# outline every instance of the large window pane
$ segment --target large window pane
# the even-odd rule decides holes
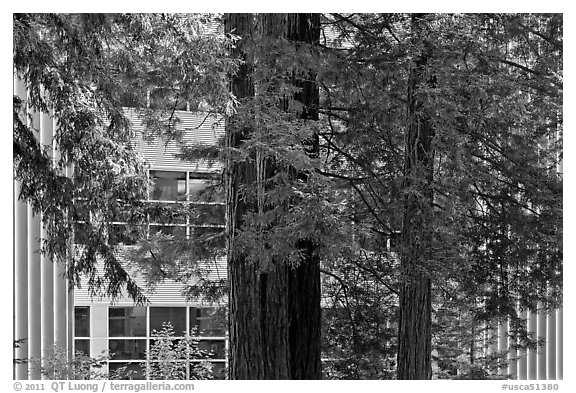
[[[149,216],[149,222],[155,224],[186,224],[186,210],[185,206],[181,203],[171,203],[149,202],[147,209]]]
[[[193,225],[219,225],[224,226],[225,224],[224,217],[225,219],[225,205],[217,204],[204,204],[192,203],[189,208],[190,216],[190,223]]]
[[[90,335],[89,331],[90,327],[90,307],[75,307],[74,316],[75,325],[74,326],[74,331],[75,337],[89,337]]]
[[[184,239],[186,235],[186,226],[180,226],[158,225],[150,225],[150,236],[161,233],[165,235],[169,235],[175,238],[180,239]]]
[[[182,172],[158,171],[150,171],[150,176],[153,183],[152,187],[149,193],[149,198],[152,200],[171,201],[184,200],[186,191],[186,173]]]
[[[190,227],[190,236],[198,245],[210,250],[218,249],[223,250],[226,244],[225,229],[217,227]]]
[[[182,360],[186,360],[188,357],[188,352],[186,349],[185,341],[181,341],[187,339],[172,339],[174,338],[166,339],[156,339],[152,338],[150,339],[148,360],[153,361],[158,361],[167,360],[166,357],[168,356],[176,358]]]
[[[188,182],[188,186],[189,200],[196,202],[224,202],[224,195],[222,186],[212,179],[208,179],[190,178]]]
[[[159,331],[162,329],[162,324],[166,322],[170,322],[174,330],[175,336],[184,336],[186,331],[186,316],[184,307],[150,307],[150,331],[156,330]]]
[[[216,359],[225,359],[225,344],[224,340],[200,340],[198,347],[199,349],[207,352],[209,358]]]
[[[225,327],[226,321],[224,313],[216,311],[214,308],[190,308],[190,320],[191,328],[196,328],[196,335],[201,336],[225,336]]]
[[[223,362],[212,362],[212,375],[214,379],[222,379],[220,380],[226,379],[226,370],[225,363]]]
[[[76,352],[80,352],[85,355],[89,356],[90,354],[90,340],[88,339],[77,339],[74,341],[75,351]]]
[[[142,307],[111,307],[109,310],[109,336],[114,337],[142,337],[146,336],[146,308]]]
[[[146,356],[145,354],[146,350],[146,340],[144,339],[118,340],[120,339],[109,339],[109,350],[111,354],[111,360],[128,360],[132,359],[139,360],[145,360]]]

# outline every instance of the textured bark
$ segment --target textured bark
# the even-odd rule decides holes
[[[401,267],[404,281],[400,292],[400,304],[397,379],[431,379],[431,280],[426,268],[427,262],[430,258],[432,235],[431,229],[433,193],[432,188],[434,151],[432,145],[434,130],[426,114],[422,110],[424,105],[419,98],[418,89],[426,82],[434,82],[430,78],[424,75],[426,66],[431,55],[429,43],[424,43],[422,52],[418,57],[410,74],[408,97],[410,102],[408,110],[410,122],[407,128],[405,153],[404,186],[405,191],[403,224],[401,240]],[[425,21],[419,16],[414,16],[412,22],[414,36],[416,42],[423,42]]]
[[[241,186],[256,181],[256,167],[252,161],[237,162],[230,159],[226,162],[227,198],[229,301],[229,375],[231,379],[320,379],[320,284],[319,259],[314,253],[314,246],[309,240],[301,239],[299,246],[304,256],[303,261],[295,268],[281,261],[264,271],[246,260],[241,251],[236,249],[234,242],[236,230],[242,227],[244,213],[257,210],[255,204],[240,196]],[[258,32],[298,41],[317,42],[319,38],[319,17],[308,14],[283,14],[279,15],[258,15]],[[255,17],[250,14],[228,14],[225,22],[226,30],[246,38],[253,34]],[[308,82],[303,84],[303,92],[296,97],[306,108],[301,116],[306,119],[317,119],[318,90],[314,83]],[[254,92],[250,66],[251,62],[247,61],[232,82],[233,93],[240,99],[252,96]],[[228,146],[237,148],[250,130],[227,129]],[[265,177],[271,177],[277,169],[273,157],[268,157]],[[310,149],[311,154],[316,148],[313,140]]]

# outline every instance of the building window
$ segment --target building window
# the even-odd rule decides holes
[[[75,321],[74,327],[75,337],[89,337],[90,319],[90,307],[75,307],[74,318],[74,323]]]
[[[112,337],[146,337],[146,307],[110,307],[109,312],[109,335]]]
[[[154,171],[150,171],[150,177],[153,184],[149,192],[149,199],[157,201],[178,201],[186,199],[186,172],[158,171],[152,170]]]
[[[146,339],[109,339],[109,349],[111,357],[111,360],[146,360]]]
[[[90,355],[90,307],[74,307],[74,352],[80,352],[85,355]]]
[[[225,314],[213,308],[205,307],[162,307],[152,306],[150,307],[110,307],[108,311],[109,321],[109,331],[108,346],[111,356],[109,362],[109,372],[122,372],[124,379],[145,379],[145,374],[142,370],[148,362],[157,361],[149,358],[148,351],[155,342],[154,331],[158,332],[162,330],[163,324],[168,322],[173,326],[175,343],[193,334],[194,339],[198,341],[198,349],[206,354],[201,358],[190,358],[186,355],[175,361],[187,376],[192,376],[194,367],[199,365],[201,361],[207,360],[211,363],[213,377],[217,379],[224,379],[227,359],[226,340]]]
[[[150,332],[162,330],[163,323],[170,322],[173,328],[176,337],[181,337],[186,335],[186,307],[150,307]]]
[[[225,336],[226,326],[226,321],[224,313],[212,308],[200,308],[190,307],[190,323],[192,328],[195,329],[198,336],[216,337],[218,336],[222,337]]]
[[[74,349],[75,353],[80,353],[84,355],[89,356],[90,354],[90,340],[88,339],[75,339],[74,342]]]

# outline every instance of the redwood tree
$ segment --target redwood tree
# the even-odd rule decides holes
[[[427,261],[431,258],[432,232],[432,214],[434,167],[434,150],[432,144],[434,129],[423,108],[422,101],[418,94],[423,85],[433,82],[433,76],[426,75],[426,67],[431,54],[431,43],[423,40],[426,29],[425,21],[418,15],[413,15],[412,26],[415,45],[420,46],[420,52],[410,72],[408,87],[408,125],[406,129],[405,148],[403,222],[401,238],[401,271],[403,278],[400,295],[399,318],[398,364],[397,379],[431,379],[430,355],[431,351],[431,323],[432,307],[431,278],[427,270]]]
[[[226,164],[228,273],[229,277],[229,331],[230,337],[229,367],[230,379],[320,379],[320,281],[319,258],[316,242],[303,231],[292,238],[270,240],[270,235],[285,229],[285,220],[299,203],[298,195],[290,192],[287,186],[306,183],[309,174],[299,165],[316,156],[317,138],[306,125],[317,119],[318,90],[311,69],[298,63],[304,54],[313,54],[313,46],[319,39],[319,16],[311,14],[230,14],[225,19],[226,31],[239,36],[238,55],[245,60],[239,71],[232,79],[232,90],[239,101],[238,112],[227,123],[227,160]],[[293,139],[296,158],[288,156],[281,145],[274,147],[274,139],[283,140],[295,130],[303,130],[300,141]]]

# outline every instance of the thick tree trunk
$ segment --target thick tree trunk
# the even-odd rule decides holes
[[[257,211],[255,203],[242,196],[242,186],[255,183],[257,174],[255,161],[236,161],[231,158],[226,162],[227,197],[229,300],[229,374],[231,379],[318,379],[321,375],[320,350],[320,284],[319,259],[314,252],[315,247],[308,239],[301,239],[299,246],[304,257],[301,263],[295,268],[281,261],[266,269],[259,268],[255,263],[247,261],[242,251],[235,246],[235,233],[243,224],[243,218],[246,213]],[[289,14],[285,15],[258,15],[259,32],[269,35],[280,29],[281,36],[297,41],[315,42],[319,41],[319,17],[308,14]],[[254,86],[251,74],[251,62],[248,58],[232,82],[233,93],[241,100],[254,95]],[[246,38],[255,32],[254,16],[250,14],[228,14],[225,22],[226,30]],[[318,90],[313,82],[303,82],[303,91],[296,96],[306,107],[301,117],[308,119],[317,119]],[[251,131],[227,126],[228,147],[238,147]],[[273,157],[267,157],[265,177],[270,177],[278,170]],[[313,142],[311,152],[317,148]]]
[[[405,191],[403,225],[401,240],[401,265],[403,280],[400,296],[400,305],[397,379],[431,379],[431,280],[427,270],[427,262],[430,258],[432,234],[432,211],[433,193],[432,188],[434,151],[432,145],[434,130],[426,114],[422,111],[423,105],[417,90],[432,79],[425,75],[425,68],[431,55],[429,44],[426,43],[410,74],[409,87],[409,123],[406,136],[404,186]],[[419,16],[414,16],[412,22],[415,41],[422,42],[425,21]]]

